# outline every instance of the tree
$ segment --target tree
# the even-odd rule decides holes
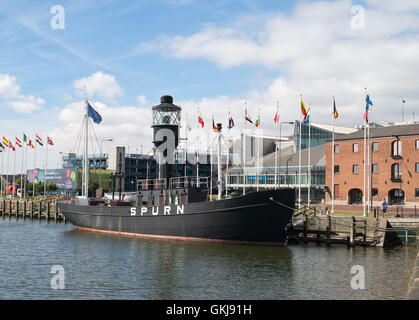
[[[54,191],[58,190],[57,184],[54,182],[47,182],[47,186],[46,187],[47,191]]]

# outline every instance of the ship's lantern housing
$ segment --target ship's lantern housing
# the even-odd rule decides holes
[[[163,155],[166,160],[164,161],[159,161],[159,177],[168,181],[174,174],[174,167],[175,163],[168,162],[167,159],[174,159],[168,154],[168,150],[173,153],[178,146],[179,136],[179,128],[181,121],[181,107],[173,104],[173,97],[166,95],[160,98],[160,104],[152,107],[153,127],[154,132],[153,137],[153,143],[157,149],[165,142],[168,148],[163,151]],[[168,141],[169,137],[171,141]]]

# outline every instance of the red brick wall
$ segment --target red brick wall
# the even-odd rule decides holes
[[[415,197],[415,189],[419,187],[419,174],[416,170],[416,165],[419,161],[419,150],[416,150],[415,143],[419,139],[419,135],[399,138],[402,144],[402,159],[393,159],[391,155],[391,144],[397,138],[379,138],[370,140],[370,164],[378,164],[378,173],[372,173],[372,188],[378,188],[378,195],[373,197],[373,206],[379,205],[384,197],[388,202],[388,194],[391,189],[402,189],[405,194],[405,202],[406,206],[415,205],[419,204],[419,197]],[[364,191],[364,140],[360,139],[361,140],[335,141],[335,145],[339,145],[339,153],[335,154],[334,160],[334,164],[340,166],[340,172],[334,176],[334,183],[339,185],[339,194],[335,199],[335,205],[348,205],[348,191],[355,188]],[[332,193],[333,189],[331,185],[332,179],[331,175],[332,157],[332,143],[330,141],[326,143],[326,184]],[[402,168],[402,177],[401,182],[395,182],[391,180],[391,165],[398,162]],[[372,142],[378,142],[378,152],[372,152]],[[358,142],[358,153],[352,152],[352,145]],[[358,164],[358,174],[353,174],[352,169],[354,164]],[[331,204],[331,194],[326,193],[326,204]]]

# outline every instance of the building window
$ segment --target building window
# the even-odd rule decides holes
[[[378,164],[372,164],[372,173],[378,173]]]
[[[389,201],[388,201],[390,205],[403,205],[404,203],[404,191],[400,189],[393,189],[389,191],[388,196]]]
[[[363,195],[361,190],[359,189],[351,189],[348,194],[348,203],[349,205],[354,204],[360,204],[362,203],[362,199]]]
[[[335,154],[339,153],[339,145],[335,145],[334,148],[334,152]]]
[[[416,163],[416,171],[415,169],[416,173],[419,173],[419,163]]]
[[[396,180],[400,180],[401,178],[401,173],[402,175],[401,169],[401,165],[398,163],[396,163],[391,166],[391,179]]]
[[[400,140],[396,140],[392,142],[392,156],[395,157],[401,157],[402,153],[401,151],[402,145]]]
[[[334,187],[334,198],[339,198],[340,193],[339,190],[339,184],[335,184]]]
[[[353,165],[353,174],[358,174],[358,172],[359,174],[358,165]]]
[[[419,150],[419,140],[416,140],[415,142],[415,146],[416,150]]]
[[[353,144],[353,149],[352,147],[353,151],[354,152],[358,152],[359,147],[358,144]]]
[[[372,196],[375,197],[373,196],[378,196],[378,189],[376,188],[372,188],[371,193]]]
[[[334,168],[334,173],[337,174],[340,172],[340,168],[339,165],[335,165]]]
[[[378,152],[378,142],[373,142],[372,145],[372,151],[374,152]]]
[[[415,197],[419,197],[419,188],[416,188],[415,191]]]

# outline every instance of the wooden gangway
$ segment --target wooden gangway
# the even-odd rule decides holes
[[[310,242],[314,242],[318,244],[325,243],[326,245],[337,244],[345,244],[349,246],[391,246],[401,244],[416,244],[419,233],[419,226],[399,225],[390,224],[389,219],[385,218],[361,217],[356,216],[346,217],[335,216],[324,214],[319,214],[315,210],[306,208],[300,211],[297,209],[292,221],[292,227],[289,231],[289,240],[306,244]]]

